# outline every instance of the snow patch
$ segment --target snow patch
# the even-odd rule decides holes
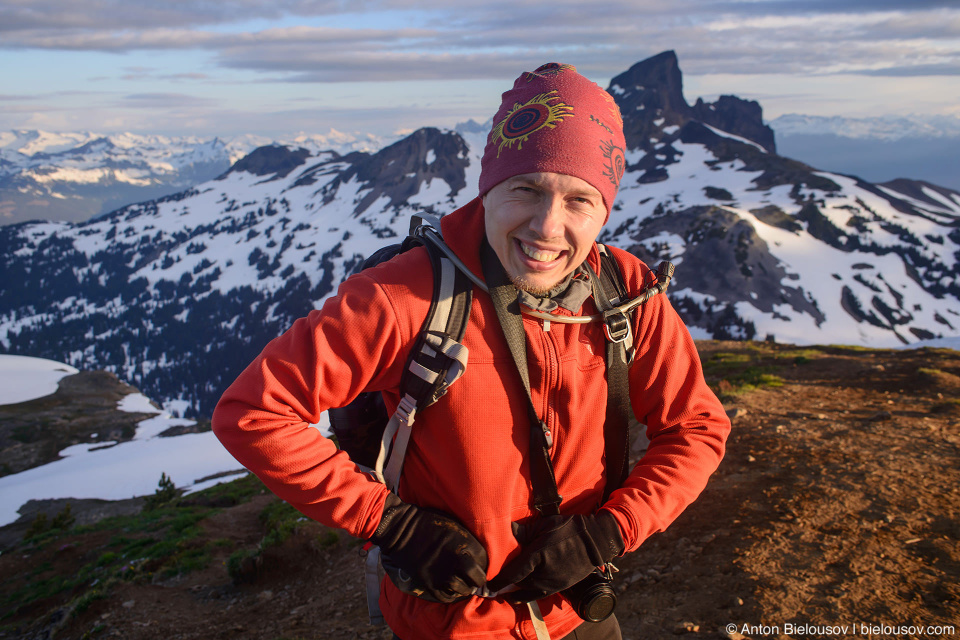
[[[16,404],[47,396],[55,393],[62,378],[79,372],[76,368],[60,362],[45,359],[13,355],[0,355],[0,405]]]
[[[752,146],[760,150],[767,154],[767,150],[757,143],[746,138],[732,134],[716,128],[707,124],[703,123],[707,128],[719,136],[735,140]]]

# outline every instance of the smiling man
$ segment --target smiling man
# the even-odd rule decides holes
[[[670,524],[698,495],[722,457],[730,424],[719,402],[705,384],[693,340],[663,294],[625,312],[632,343],[620,343],[600,311],[638,296],[656,282],[656,276],[631,254],[595,243],[613,205],[624,170],[624,141],[619,111],[611,96],[568,65],[550,64],[522,74],[505,94],[483,153],[478,198],[442,219],[444,242],[477,283],[462,343],[470,357],[464,375],[437,402],[417,412],[396,491],[392,492],[311,426],[329,408],[344,406],[363,392],[380,392],[390,412],[401,405],[400,385],[433,295],[434,271],[425,249],[418,247],[345,280],[336,295],[269,345],[224,394],[213,416],[213,428],[225,446],[279,496],[310,517],[378,544],[389,576],[381,585],[380,606],[397,639],[620,639],[609,580],[612,562]],[[625,417],[646,425],[650,442],[645,456],[629,471],[610,460],[625,456]],[[595,284],[612,263],[621,290],[614,302]]]
[[[600,192],[581,178],[555,173],[532,173],[511,177],[492,188],[483,198],[487,239],[508,275],[517,287],[539,296],[545,295],[585,261],[606,219],[607,210]]]

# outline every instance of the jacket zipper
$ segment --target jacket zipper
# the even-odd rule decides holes
[[[551,453],[555,450],[557,438],[557,417],[553,407],[559,384],[559,349],[557,345],[557,339],[554,331],[549,330],[549,321],[543,320],[543,331],[539,333],[543,352],[544,374],[543,380],[544,392],[543,422],[549,430],[550,449]]]

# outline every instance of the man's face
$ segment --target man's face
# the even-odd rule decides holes
[[[530,173],[512,177],[493,187],[483,198],[487,239],[509,276],[517,287],[539,295],[546,293],[576,269],[586,258],[606,219],[607,210],[599,191],[582,179],[558,173]]]

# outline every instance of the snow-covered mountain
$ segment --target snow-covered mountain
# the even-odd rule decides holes
[[[0,228],[0,344],[9,352],[58,359],[80,369],[107,369],[187,415],[208,415],[222,391],[267,342],[324,300],[373,250],[406,234],[412,212],[445,214],[475,196],[486,129],[472,125],[453,132],[426,128],[375,152],[316,152],[301,146],[264,146],[252,152],[220,177],[172,196],[125,207],[86,224],[40,223]],[[901,181],[879,186],[849,176],[821,171],[775,153],[773,131],[763,123],[760,105],[731,96],[690,106],[683,97],[679,63],[671,51],[641,62],[610,81],[625,119],[627,167],[616,204],[600,239],[631,251],[650,263],[669,258],[678,265],[670,296],[696,337],[773,339],[799,343],[842,343],[889,346],[960,334],[960,193],[922,182]]]
[[[273,143],[271,139],[253,135],[246,135],[227,140],[216,138],[149,136],[128,133],[109,135],[89,133],[54,133],[32,130],[0,132],[0,224],[9,224],[31,220],[54,220],[81,222],[131,203],[154,199],[175,193],[219,176],[235,162],[257,147]],[[326,135],[297,135],[283,142],[317,151],[334,149],[344,152],[359,150],[372,151],[380,147],[384,140],[369,136],[361,137],[332,130]]]

